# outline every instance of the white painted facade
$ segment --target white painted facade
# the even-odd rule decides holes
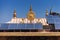
[[[12,17],[11,21],[7,22],[8,23],[41,23],[43,25],[48,25],[47,22],[46,18],[35,18],[35,15],[33,11],[32,10],[32,6],[30,6],[30,9],[27,15],[27,18],[17,18],[16,15],[16,10],[14,10],[13,19]],[[29,19],[32,18],[34,19],[31,21],[27,19]],[[47,14],[46,15],[49,13],[47,12],[46,11]]]
[[[7,22],[8,23],[19,23],[17,24],[22,23],[31,23],[29,22],[31,21],[26,18],[12,18],[11,21]],[[47,22],[46,18],[38,18],[40,19],[37,18],[33,20],[32,23],[42,23],[42,25],[48,25]],[[23,20],[22,21],[22,19],[23,19]]]

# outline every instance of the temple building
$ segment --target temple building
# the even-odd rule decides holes
[[[50,12],[49,13],[47,9],[45,15],[46,13],[46,17],[44,18],[36,18],[36,16],[33,10],[32,11],[32,6],[30,4],[30,8],[29,11],[26,16],[26,18],[17,18],[16,8],[15,10],[14,8],[13,17],[10,21],[9,21],[5,23],[1,24],[0,25],[0,31],[4,30],[2,31],[8,30],[6,31],[10,30],[8,31],[13,30],[13,31],[16,30],[18,31],[19,29],[20,31],[23,30],[27,30],[32,31],[30,30],[36,31],[37,29],[37,33],[39,31],[60,31],[60,26],[59,28],[60,24],[60,14],[56,12],[52,12],[50,8]]]
[[[9,21],[5,23],[0,23],[0,39],[3,40],[60,40],[60,13],[54,12],[51,11],[51,8],[49,13],[47,9],[46,12],[46,17],[44,18],[36,18],[36,16],[32,9],[32,8],[31,4],[30,7],[29,11],[26,16],[26,18],[17,18],[16,8],[13,13],[13,18]]]
[[[17,24],[22,23],[41,23],[43,25],[48,25],[47,22],[46,18],[36,18],[36,16],[32,9],[32,6],[30,6],[30,8],[26,18],[17,18],[17,14],[15,9],[14,11],[13,18],[11,19],[12,20],[6,23],[19,23]],[[48,15],[48,12],[46,12],[46,15]]]

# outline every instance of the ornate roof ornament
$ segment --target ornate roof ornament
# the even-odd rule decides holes
[[[14,18],[16,18],[16,9],[14,9],[13,19]]]

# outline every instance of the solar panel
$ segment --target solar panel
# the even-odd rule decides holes
[[[60,29],[60,17],[58,16],[53,16],[54,23],[55,27],[55,29]],[[52,20],[51,19],[51,21],[52,21]]]
[[[30,29],[28,30],[33,29],[42,29],[42,24],[38,23],[34,24],[1,24],[0,26],[0,30],[10,30],[19,29],[17,30],[26,29]]]
[[[35,25],[35,29],[42,29],[43,27],[41,23],[36,23]]]
[[[54,23],[54,19],[52,18],[48,18],[48,22],[49,24],[53,24]]]
[[[18,24],[18,29],[42,29],[42,24],[38,23],[40,24]]]
[[[18,24],[18,29],[25,29],[26,24]]]
[[[34,24],[26,24],[26,29],[34,29]]]
[[[60,24],[55,24],[55,29],[60,29]]]
[[[14,29],[18,29],[17,24],[9,24],[8,30],[9,29],[10,30]]]
[[[55,29],[60,29],[60,17],[56,15],[57,16],[49,15],[47,17],[48,24],[54,24]]]
[[[0,26],[0,30],[7,30],[9,25],[10,24],[1,24]]]

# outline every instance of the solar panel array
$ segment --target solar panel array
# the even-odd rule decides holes
[[[48,22],[48,24],[54,24],[54,22],[53,15],[50,15],[46,17]]]
[[[19,29],[42,29],[42,27],[43,27],[41,23],[29,24],[9,24],[3,23],[5,24],[0,24],[0,30],[8,30]]]
[[[55,29],[60,29],[60,16],[54,15],[49,15],[45,18],[47,18],[48,24],[54,24]]]

